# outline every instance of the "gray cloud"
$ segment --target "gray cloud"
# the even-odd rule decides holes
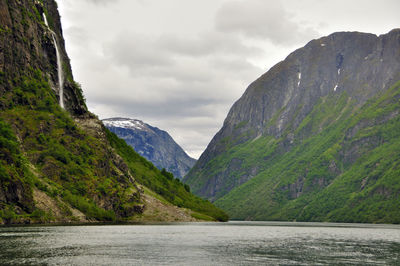
[[[87,2],[92,3],[98,5],[105,5],[114,4],[120,1],[118,0],[84,0]]]
[[[70,40],[74,42],[81,42],[82,45],[85,45],[88,39],[88,34],[86,30],[76,26],[72,26],[64,30],[65,34],[65,35],[69,36]]]
[[[119,64],[129,66],[136,71],[136,67],[145,68],[157,68],[168,65],[168,67],[183,59],[197,58],[211,56],[221,57],[225,56],[244,57],[255,55],[259,55],[264,52],[258,47],[244,45],[240,39],[234,36],[212,33],[204,33],[197,36],[188,36],[182,37],[170,34],[157,37],[153,37],[135,33],[125,32],[120,34],[111,42],[105,45],[104,49],[105,53],[115,59]]]
[[[220,127],[231,105],[243,92],[248,83],[255,79],[263,71],[247,59],[263,54],[262,49],[244,44],[242,40],[234,36],[214,33],[201,33],[183,38],[176,34],[164,34],[160,36],[153,36],[125,31],[103,45],[102,53],[103,59],[99,61],[95,55],[85,70],[92,64],[89,75],[93,76],[91,86],[94,90],[87,90],[86,97],[92,100],[89,104],[90,109],[104,118],[114,116],[124,116],[137,118],[168,131],[190,154],[197,157]],[[86,53],[85,58],[90,58],[90,53]]]
[[[163,36],[159,39],[159,45],[164,48],[173,53],[192,57],[193,56],[222,55],[239,55],[244,56],[261,54],[263,51],[257,47],[244,45],[242,41],[238,37],[214,32],[209,32],[205,33],[200,33],[198,36],[192,37],[185,36],[185,37],[173,35]]]
[[[160,46],[156,40],[142,34],[133,34],[128,32],[119,35],[111,42],[104,46],[104,53],[117,63],[123,65],[130,66],[134,74],[138,69],[148,68],[156,68],[161,66],[170,65],[174,62],[173,58],[164,51],[160,50]]]
[[[356,30],[382,34],[399,25],[398,9],[400,2],[396,0],[375,1],[315,0],[279,0],[275,1],[257,0],[169,0],[165,1],[149,0],[69,0],[59,2],[67,47],[76,80],[82,84],[89,108],[101,118],[120,116],[136,118],[168,131],[177,142],[194,157],[198,157],[221,126],[231,105],[241,96],[248,84],[276,63],[283,59],[293,50],[321,33],[326,35],[339,30]]]
[[[69,50],[76,79],[82,83],[89,108],[101,118],[120,116],[137,118],[168,131],[191,155],[197,157],[221,126],[230,106],[243,92],[247,85],[263,71],[250,60],[264,54],[263,49],[250,43],[246,43],[240,36],[214,31],[211,17],[208,27],[202,30],[194,28],[192,23],[189,28],[171,32],[167,30],[153,32],[139,29],[159,25],[156,19],[151,17],[147,24],[142,24],[144,9],[147,13],[154,9],[154,2],[150,1],[145,5],[136,1],[119,1],[123,9],[119,9],[116,5],[109,9],[103,7],[95,8],[92,4],[105,5],[107,1],[87,1],[82,2],[75,0],[75,4],[63,2],[62,8],[68,8],[69,26],[65,31],[68,41],[75,43]],[[170,6],[182,7],[180,0],[170,0]],[[165,13],[169,17],[168,10],[157,15],[157,19]],[[81,10],[87,9],[93,7],[82,16]],[[129,9],[133,11],[121,15]],[[185,11],[172,9],[180,13]],[[113,15],[117,20],[110,20]],[[134,20],[141,16],[141,20]],[[214,0],[209,5],[214,5]]]
[[[291,20],[291,15],[284,8],[280,1],[248,0],[242,0],[238,1],[229,1],[224,3],[218,11],[215,20],[217,30],[224,32],[238,33],[251,38],[266,39],[276,44],[283,45],[290,45],[309,40],[319,35],[315,30],[310,27],[304,28],[298,23]]]
[[[96,91],[87,96],[96,105],[90,106],[96,113],[114,115],[120,115],[138,118],[168,131],[176,140],[180,144],[194,156],[198,156],[220,127],[231,105],[242,93],[248,83],[255,79],[262,70],[246,60],[249,56],[257,54],[255,49],[246,46],[239,39],[228,37],[225,42],[218,38],[211,38],[209,34],[203,34],[187,39],[179,38],[175,35],[166,35],[152,38],[137,34],[131,34],[125,33],[106,44],[104,50],[106,63],[112,69],[104,71],[99,70],[102,74],[98,79],[99,86],[107,87],[107,83],[111,78],[119,82],[110,82],[108,86],[113,88],[107,91]],[[104,112],[104,105],[113,110]],[[196,43],[205,44],[200,46],[190,45]],[[228,43],[233,39],[235,43]]]
[[[237,38],[230,36],[223,38],[214,34],[204,34],[190,38],[180,38],[175,35],[164,35],[160,37],[152,38],[138,34],[126,33],[117,36],[112,42],[105,44],[104,53],[111,64],[126,69],[136,80],[136,86],[141,78],[145,80],[140,85],[152,91],[160,91],[162,87],[164,92],[168,91],[187,99],[194,95],[205,97],[205,92],[210,92],[211,97],[223,97],[219,91],[226,91],[226,85],[219,84],[227,79],[232,79],[233,70],[235,71],[233,80],[238,81],[243,79],[250,80],[256,76],[262,70],[247,61],[248,56],[263,54],[259,48],[246,46]],[[216,84],[220,90],[215,90]]]

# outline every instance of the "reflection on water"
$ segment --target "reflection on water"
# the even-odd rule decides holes
[[[119,225],[97,226],[0,227],[0,264],[65,265],[168,265],[246,265],[259,264],[282,265],[323,265],[327,264],[386,265],[400,265],[400,227],[393,225],[365,225],[255,222],[231,222],[221,224],[211,223],[160,225]]]

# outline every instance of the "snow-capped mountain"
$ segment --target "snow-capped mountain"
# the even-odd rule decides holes
[[[156,167],[160,169],[164,168],[178,178],[182,178],[189,171],[196,161],[196,160],[188,156],[185,152],[172,138],[167,132],[147,124],[140,120],[127,118],[110,118],[102,120],[105,126],[119,137],[125,140],[127,144],[133,147],[135,151],[153,163]]]

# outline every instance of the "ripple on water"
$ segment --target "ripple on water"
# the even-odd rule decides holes
[[[395,265],[400,259],[400,227],[392,225],[357,225],[335,224],[242,222],[223,223],[178,224],[168,225],[135,225],[89,226],[15,227],[0,227],[0,264],[36,264],[59,265],[63,264],[82,265],[107,265],[111,264],[124,265],[140,264],[151,265],[221,265],[237,265],[272,264],[299,265],[352,264],[375,265]]]

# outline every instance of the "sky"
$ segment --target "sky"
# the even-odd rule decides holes
[[[125,117],[138,119],[167,131],[190,156],[198,158],[221,127],[230,107],[244,92],[249,84],[296,49],[304,46],[308,41],[339,31],[357,31],[373,33],[379,35],[400,27],[400,1],[392,0],[235,0],[58,0],[67,52],[71,60],[74,77],[82,86],[89,110],[98,115],[100,119],[115,117]]]

